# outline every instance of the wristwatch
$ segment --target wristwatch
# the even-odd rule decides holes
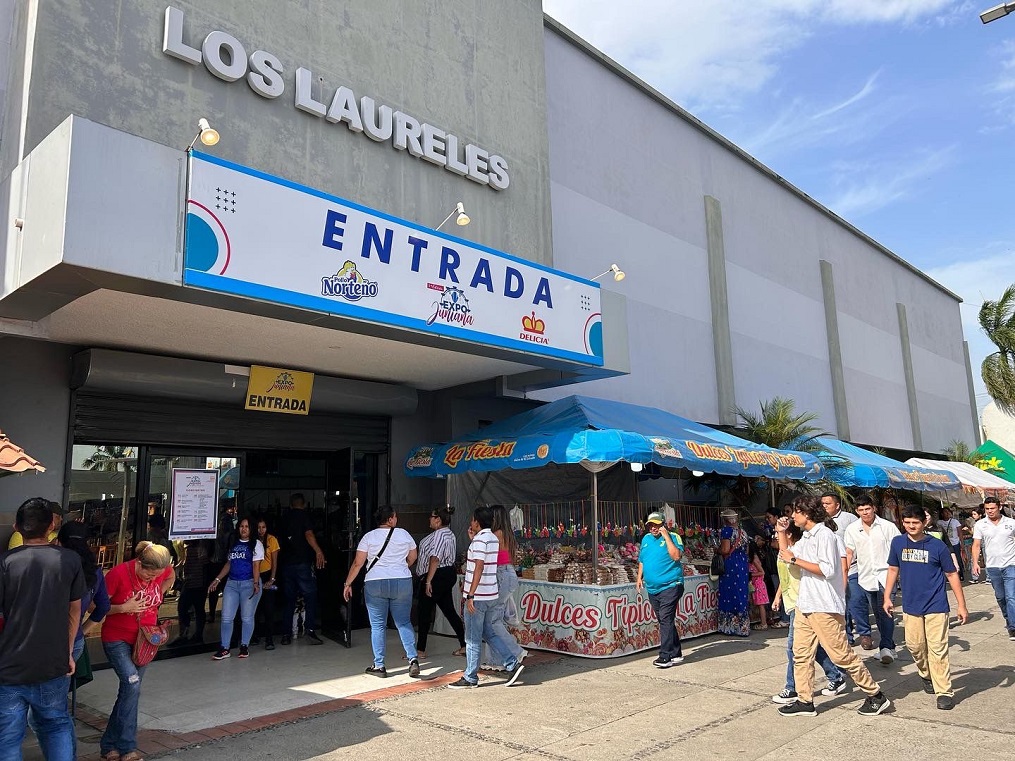
[[[792,555],[789,562],[792,564],[796,564],[797,562],[797,557]]]
[[[475,596],[474,594],[468,594],[468,593],[463,596],[463,599],[468,600],[472,600],[476,597]]]

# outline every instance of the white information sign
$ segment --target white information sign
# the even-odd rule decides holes
[[[216,538],[219,473],[217,469],[206,470],[188,469],[172,469],[172,491],[169,540],[212,539]]]
[[[603,342],[599,284],[530,262],[214,157],[194,152],[191,159],[183,280],[186,285],[596,366],[603,366]]]

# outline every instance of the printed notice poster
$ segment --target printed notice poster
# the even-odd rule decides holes
[[[169,539],[174,540],[211,539],[216,538],[219,470],[215,469],[208,470],[186,469],[172,469],[172,494]]]

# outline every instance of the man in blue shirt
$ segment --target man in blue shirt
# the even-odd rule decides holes
[[[903,526],[907,534],[893,538],[889,554],[886,589],[893,589],[897,580],[901,579],[906,643],[914,658],[925,692],[936,695],[937,708],[950,711],[954,706],[948,656],[949,606],[944,584],[946,578],[957,600],[957,613],[960,623],[966,623],[968,615],[960,580],[948,546],[940,540],[925,533],[925,516],[923,507],[907,506],[902,509]],[[883,607],[890,617],[893,613],[892,596],[886,594]]]
[[[675,626],[676,609],[684,590],[683,568],[681,562],[683,547],[680,537],[666,528],[663,513],[653,512],[646,519],[648,533],[643,537],[639,552],[639,567],[636,586],[639,591],[645,586],[652,607],[658,619],[660,630],[660,646],[659,657],[652,664],[659,668],[668,668],[683,662],[680,639]]]

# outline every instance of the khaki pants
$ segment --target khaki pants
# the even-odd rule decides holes
[[[931,679],[936,695],[953,696],[948,655],[949,613],[930,613],[922,616],[903,614],[907,647],[913,656],[920,676],[924,679]]]
[[[827,613],[816,613],[804,614],[798,609],[794,618],[794,676],[799,702],[812,703],[815,656],[818,645],[822,646],[834,664],[850,675],[857,687],[871,697],[881,691],[868,670],[849,646],[846,637],[844,616]]]

